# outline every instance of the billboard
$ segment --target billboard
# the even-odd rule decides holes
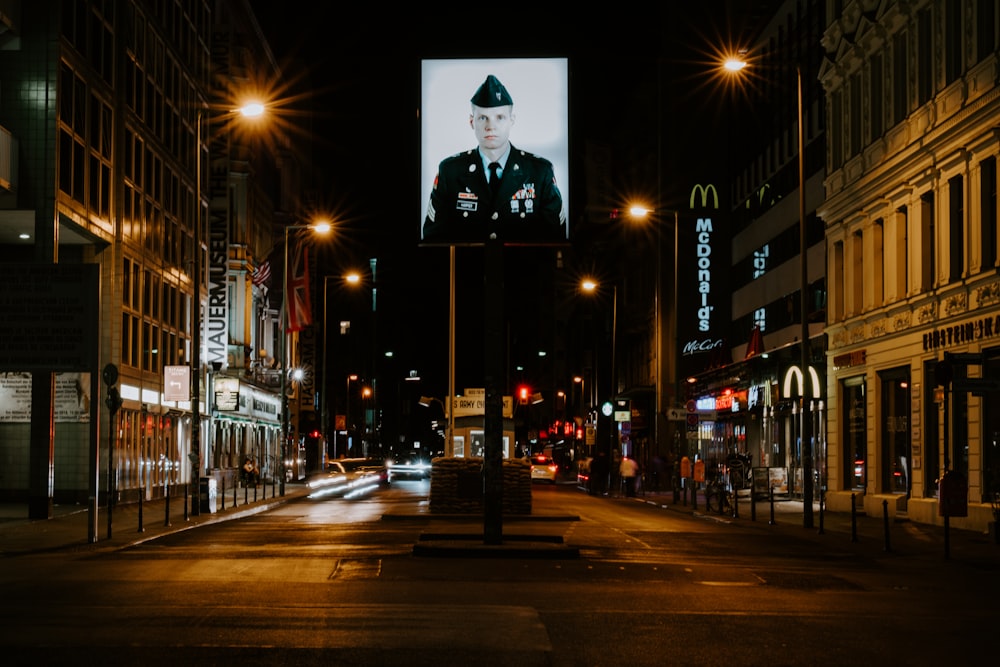
[[[569,184],[568,60],[561,58],[423,60],[421,64],[421,199],[420,240],[426,245],[481,244],[494,234],[506,244],[564,244],[568,242]]]

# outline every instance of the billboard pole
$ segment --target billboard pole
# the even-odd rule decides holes
[[[503,482],[502,470],[503,406],[503,393],[500,383],[505,367],[504,357],[503,268],[503,242],[492,233],[486,242],[485,253],[485,364],[485,403],[484,426],[485,446],[483,472],[484,482],[484,544],[502,544],[502,504]]]

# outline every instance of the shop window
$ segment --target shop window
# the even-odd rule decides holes
[[[881,392],[880,418],[881,424],[881,450],[880,473],[881,490],[887,493],[908,494],[911,486],[911,468],[912,464],[909,421],[910,394],[909,389],[909,372],[907,367],[879,373]]]
[[[867,483],[867,467],[869,463],[868,457],[866,432],[867,428],[866,386],[863,376],[845,379],[841,383],[843,448],[842,453],[844,488],[855,490],[864,491]]]
[[[943,388],[939,388],[935,372],[937,359],[924,361],[924,370],[923,375],[925,384],[923,426],[921,432],[923,440],[920,444],[921,454],[914,442],[914,469],[922,469],[923,479],[924,497],[936,497],[938,480],[941,474],[940,441],[941,433],[939,427],[939,422],[944,396]]]

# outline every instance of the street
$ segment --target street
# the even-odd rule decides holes
[[[821,665],[870,664],[888,659],[906,665],[968,664],[979,654],[978,644],[993,633],[1000,582],[996,567],[917,554],[899,554],[825,535],[822,540],[797,528],[773,531],[767,522],[667,511],[647,502],[589,496],[572,485],[535,485],[532,505],[559,514],[552,521],[505,520],[504,534],[557,538],[579,548],[579,557],[535,558],[418,557],[413,550],[423,533],[475,533],[482,530],[481,518],[445,522],[405,511],[426,500],[427,481],[401,481],[365,499],[298,500],[257,515],[186,530],[115,551],[72,550],[7,558],[0,578],[4,591],[0,636],[6,664],[132,664],[321,665]],[[912,636],[912,627],[927,627],[926,636]]]

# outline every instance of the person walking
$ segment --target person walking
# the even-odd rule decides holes
[[[621,460],[620,469],[620,474],[623,484],[626,497],[634,497],[636,489],[636,481],[639,469],[638,463],[632,458],[623,455]]]

